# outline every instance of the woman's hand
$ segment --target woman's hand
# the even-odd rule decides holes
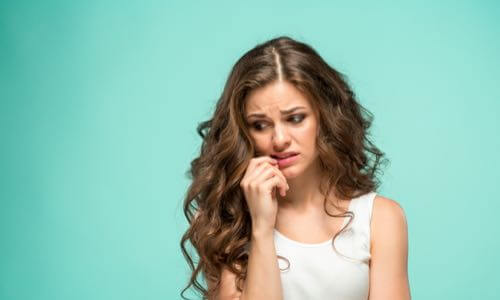
[[[252,221],[252,226],[253,230],[272,230],[275,225],[278,206],[277,199],[275,193],[278,189],[282,197],[286,196],[286,192],[289,188],[286,179],[277,166],[277,161],[268,156],[262,156],[251,159],[244,176],[240,183],[240,185],[244,193],[249,209]]]

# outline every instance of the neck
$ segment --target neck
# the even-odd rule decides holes
[[[323,209],[324,196],[321,194],[320,189],[321,173],[319,164],[315,164],[298,176],[293,178],[287,178],[287,182],[290,188],[287,192],[285,197],[283,197],[277,193],[278,201],[278,205],[280,209],[290,209],[299,211],[303,211],[311,209]]]

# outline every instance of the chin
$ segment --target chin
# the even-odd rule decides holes
[[[282,174],[284,175],[286,179],[291,179],[302,176],[305,173],[311,173],[311,168],[315,167],[313,163],[305,163],[305,165],[303,161],[301,163],[295,164],[283,169],[281,169]]]
[[[291,166],[289,167],[281,170],[281,171],[285,177],[285,178],[290,179],[292,179],[300,175],[301,172],[295,168],[297,166]]]

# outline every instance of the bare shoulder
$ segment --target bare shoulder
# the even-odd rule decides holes
[[[395,200],[385,197],[381,195],[376,195],[374,199],[372,215],[372,223],[375,218],[377,222],[378,221],[382,221],[387,218],[393,221],[397,220],[402,221],[406,221],[405,213],[403,207]]]
[[[386,242],[386,239],[396,236],[405,236],[407,229],[407,221],[405,212],[402,206],[395,200],[380,195],[376,195],[374,200],[372,213],[371,224],[372,237],[371,242],[372,245],[376,243],[382,243]]]
[[[381,196],[376,196],[374,200],[371,221],[371,239],[370,280],[369,300],[392,299],[401,299],[407,300],[411,299],[408,276],[408,240],[407,223],[405,213],[402,207],[397,201]]]

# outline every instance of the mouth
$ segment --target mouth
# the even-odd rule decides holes
[[[291,153],[275,154],[271,154],[270,156],[275,159],[282,160],[280,159],[284,159],[300,154],[295,152],[289,152]]]
[[[297,160],[299,155],[299,153],[296,153],[280,157],[272,155],[270,156],[274,158],[278,161],[278,165],[280,169],[281,169],[294,164]]]

